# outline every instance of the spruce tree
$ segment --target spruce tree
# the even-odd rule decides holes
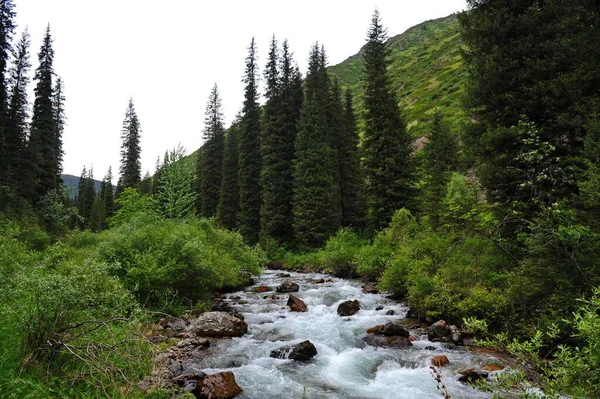
[[[219,192],[221,185],[221,175],[223,158],[225,130],[224,125],[221,101],[216,82],[210,94],[206,110],[205,124],[203,134],[202,156],[198,156],[197,167],[197,174],[200,173],[200,190],[199,194],[201,202],[200,215],[204,217],[212,217],[216,215],[219,198]],[[211,178],[202,179],[201,176],[206,176]]]
[[[194,206],[197,194],[194,189],[194,170],[192,160],[185,158],[185,149],[179,146],[165,154],[159,187],[156,197],[161,213],[165,218],[174,219],[184,218],[193,215],[194,211]]]
[[[365,212],[363,194],[363,178],[362,171],[360,167],[359,142],[359,138],[356,123],[356,117],[354,112],[351,91],[347,90],[344,96],[344,104],[341,134],[339,138],[337,147],[340,179],[340,189],[342,220],[342,226],[351,228],[360,229],[364,227]]]
[[[377,9],[373,14],[368,34],[368,41],[364,48],[365,76],[364,81],[365,127],[362,151],[363,165],[366,181],[366,191],[368,210],[368,220],[370,229],[377,230],[384,227],[390,222],[395,210],[407,206],[411,199],[414,168],[411,158],[411,141],[406,130],[406,123],[401,115],[388,72],[388,59],[389,49],[386,45],[387,33],[382,24]]]
[[[336,153],[332,148],[327,115],[329,92],[327,72],[323,63],[325,58],[317,44],[312,48],[309,60],[309,69],[305,82],[305,95],[300,117],[298,134],[295,143],[293,207],[293,224],[297,246],[302,249],[320,247],[340,226],[341,220],[340,197]]]
[[[34,79],[37,83],[34,91],[35,97],[33,108],[30,134],[26,152],[27,172],[24,180],[25,196],[33,202],[35,202],[50,190],[57,188],[60,182],[60,160],[57,156],[57,148],[62,148],[62,144],[57,142],[57,134],[54,104],[53,68],[54,52],[52,48],[52,39],[48,25],[40,52],[38,53],[39,65],[35,73]]]
[[[62,174],[62,164],[64,152],[62,148],[62,136],[64,131],[65,119],[65,112],[64,108],[65,100],[63,83],[61,78],[57,77],[56,83],[53,92],[52,102],[54,123],[53,122],[55,146],[54,150],[56,159],[58,163],[58,174]]]
[[[435,226],[439,225],[441,214],[441,205],[446,193],[446,187],[453,173],[459,171],[461,165],[459,151],[458,136],[451,131],[439,112],[435,112],[431,130],[428,136],[428,140],[423,149],[422,155],[423,159],[423,176],[422,198],[420,202],[423,213],[429,216],[432,223]]]
[[[112,181],[113,178],[112,173],[112,169],[110,166],[106,175],[103,180],[103,185],[104,191],[101,186],[101,191],[100,195],[103,201],[104,205],[104,216],[105,218],[103,226],[104,229],[108,227],[107,219],[113,216],[115,210],[114,197],[114,191]]]
[[[140,194],[144,195],[148,194],[152,194],[152,176],[150,175],[148,170],[147,170],[140,182],[139,189]]]
[[[241,128],[239,138],[239,201],[240,205],[239,222],[240,231],[248,243],[253,244],[258,243],[260,228],[260,210],[262,202],[260,183],[261,165],[260,142],[261,118],[258,100],[258,86],[257,77],[258,73],[256,47],[253,37],[248,50],[244,79],[245,87],[245,97],[242,111]]]
[[[9,72],[9,103],[4,125],[5,143],[6,170],[8,178],[9,185],[13,187],[18,187],[19,177],[23,171],[24,166],[23,161],[25,154],[28,124],[27,122],[29,113],[28,95],[27,93],[29,81],[30,80],[28,75],[31,65],[29,58],[29,54],[30,38],[27,30],[24,30],[20,39],[13,49],[13,62]]]
[[[132,97],[128,104],[123,124],[121,136],[122,141],[121,150],[121,160],[119,186],[123,191],[126,188],[138,188],[141,178],[141,164],[140,160],[141,152],[140,141],[141,129],[137,114],[136,114]]]
[[[272,39],[269,58],[265,72],[265,79],[267,83],[265,94],[267,101],[264,107],[261,137],[261,149],[262,161],[261,184],[263,196],[263,204],[261,210],[261,235],[263,241],[269,240],[277,242],[290,244],[293,240],[293,224],[292,199],[293,193],[292,170],[292,164],[294,156],[294,144],[303,96],[300,73],[294,65],[287,41],[283,42],[280,57],[275,38]]]
[[[218,207],[217,208],[217,221],[223,227],[232,230],[238,228],[239,202],[239,188],[238,165],[238,138],[241,125],[239,115],[226,132],[224,152],[221,175],[221,183]]]
[[[8,88],[6,75],[11,49],[11,43],[15,28],[14,17],[15,19],[14,5],[12,0],[0,0],[0,182],[8,180],[8,159],[5,147],[6,139],[3,128],[6,117],[6,113],[8,106]]]

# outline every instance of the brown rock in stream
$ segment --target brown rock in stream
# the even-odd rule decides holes
[[[290,294],[289,297],[287,304],[292,312],[307,312],[308,309],[306,304],[299,298],[295,296]]]
[[[232,372],[224,372],[210,375],[197,382],[196,387],[192,392],[198,399],[231,399],[243,392],[242,388],[236,383],[234,375]]]

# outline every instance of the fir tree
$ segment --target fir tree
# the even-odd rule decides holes
[[[140,139],[141,129],[137,114],[134,108],[133,99],[130,99],[128,105],[123,123],[121,137],[122,141],[121,150],[121,160],[119,186],[123,190],[126,188],[138,188],[141,178],[141,165],[140,158],[141,154]]]
[[[26,152],[26,165],[27,173],[24,177],[25,196],[33,202],[35,202],[50,190],[57,188],[60,182],[60,161],[57,155],[57,148],[62,148],[62,144],[57,142],[55,113],[54,106],[53,65],[54,55],[50,30],[48,26],[41,49],[38,55],[39,63],[34,79],[37,83],[34,91],[35,95],[29,140]]]
[[[104,216],[105,218],[103,226],[104,229],[108,227],[107,223],[107,219],[113,216],[115,210],[114,197],[113,187],[112,180],[113,178],[112,173],[112,169],[113,168],[109,167],[108,171],[102,182],[103,184],[101,187],[100,197],[102,198],[104,205]]]
[[[152,178],[150,175],[148,170],[147,170],[142,179],[139,186],[139,190],[140,194],[144,195],[153,193],[152,192]]]
[[[30,38],[27,30],[24,30],[20,39],[13,51],[13,63],[9,72],[9,103],[4,126],[4,130],[6,141],[5,154],[7,163],[6,168],[9,184],[13,187],[18,187],[19,177],[23,171],[23,159],[25,155],[27,133],[28,125],[27,120],[29,115],[28,110],[29,106],[27,93],[29,81],[28,75],[31,65],[29,58],[29,54]]]
[[[452,133],[439,112],[435,112],[433,121],[428,140],[423,149],[423,167],[424,181],[422,191],[422,198],[421,202],[424,213],[429,216],[433,225],[437,226],[440,220],[441,205],[446,193],[446,187],[453,173],[459,171],[460,167],[460,161],[457,135]]]
[[[261,176],[261,185],[263,197],[263,204],[261,208],[261,234],[263,240],[273,240],[279,243],[291,243],[293,239],[293,227],[292,198],[293,194],[292,165],[294,154],[294,144],[303,96],[300,73],[294,65],[287,41],[284,40],[280,58],[277,48],[277,43],[274,37],[271,44],[265,75],[267,86],[265,94],[267,101],[264,107],[261,141],[262,169]]]
[[[377,9],[373,15],[368,33],[368,41],[364,48],[365,76],[364,82],[365,126],[362,153],[366,184],[369,225],[371,229],[376,230],[388,225],[395,210],[407,206],[411,197],[412,190],[411,186],[414,172],[411,157],[411,140],[407,133],[405,122],[400,112],[387,70],[389,50],[386,45],[387,34],[381,23]]]
[[[356,117],[354,112],[351,91],[347,90],[344,97],[344,105],[341,135],[338,141],[338,157],[340,180],[340,188],[342,219],[342,226],[360,229],[364,227],[365,212],[363,194],[363,181],[362,170],[360,169],[359,138],[356,123]]]
[[[160,210],[165,218],[175,219],[176,218],[184,218],[193,215],[196,198],[196,193],[194,189],[194,171],[192,161],[185,158],[185,149],[179,145],[178,147],[167,153],[164,159],[159,188],[156,197]]]
[[[222,107],[217,85],[215,84],[211,92],[206,109],[205,125],[203,133],[203,139],[204,143],[202,152],[202,156],[198,156],[197,167],[197,172],[202,176],[207,176],[211,178],[200,179],[200,190],[199,194],[201,201],[200,215],[204,217],[212,217],[216,215],[219,198],[219,192],[221,185],[221,175],[223,158],[225,129],[223,120]]]
[[[62,148],[62,136],[64,131],[65,119],[64,103],[65,103],[64,89],[62,79],[58,76],[53,92],[52,102],[54,123],[53,122],[55,146],[54,150],[56,159],[58,163],[58,170],[59,176],[62,172],[62,164],[64,152]]]
[[[331,146],[332,140],[329,136],[329,126],[327,118],[327,106],[329,95],[328,79],[324,63],[325,58],[317,44],[311,51],[309,62],[309,69],[305,83],[305,97],[301,112],[298,134],[295,143],[293,210],[294,219],[293,223],[297,246],[301,248],[312,248],[320,246],[340,227],[341,220],[340,197],[336,153]]]
[[[238,228],[239,200],[238,156],[238,139],[240,128],[240,115],[226,132],[224,152],[221,175],[221,183],[218,207],[217,208],[217,220],[219,224],[225,228],[232,230]]]
[[[104,229],[105,221],[105,207],[104,202],[99,195],[94,197],[94,199],[91,211],[90,218],[88,225],[89,230],[94,232],[98,232]]]
[[[6,138],[3,130],[6,117],[6,113],[8,106],[8,92],[6,74],[11,48],[11,43],[15,28],[14,17],[15,19],[14,5],[12,0],[0,0],[0,182],[8,179],[8,159],[5,147]]]
[[[151,191],[152,195],[156,194],[160,177],[161,167],[160,156],[158,156],[156,162],[155,167],[155,171],[153,176],[152,179]]]
[[[253,244],[258,243],[260,228],[260,211],[262,200],[260,186],[261,163],[260,144],[261,117],[258,101],[258,86],[257,77],[258,71],[255,41],[253,37],[249,47],[246,62],[245,75],[243,81],[245,85],[245,97],[242,112],[241,128],[239,138],[239,200],[240,206],[239,221],[240,231],[248,243]]]

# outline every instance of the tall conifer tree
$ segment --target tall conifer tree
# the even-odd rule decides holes
[[[289,50],[287,40],[282,43],[281,57],[274,37],[269,52],[269,58],[265,72],[265,79],[267,83],[265,95],[267,102],[264,107],[261,141],[262,166],[261,181],[261,186],[263,194],[263,204],[261,210],[261,235],[264,240],[273,240],[279,243],[291,243],[293,239],[293,228],[292,197],[293,193],[292,172],[292,165],[294,154],[294,145],[302,100],[301,78],[297,69],[293,64],[292,56]]]
[[[332,140],[330,136],[327,114],[327,108],[329,97],[329,88],[327,72],[323,63],[325,58],[317,44],[312,48],[309,60],[309,69],[305,83],[305,96],[299,123],[299,129],[295,144],[293,207],[294,220],[293,224],[297,246],[301,248],[313,248],[322,245],[340,226],[341,220],[340,197],[336,153],[332,148]]]
[[[372,230],[377,230],[387,225],[396,210],[408,205],[412,192],[413,166],[411,158],[411,141],[406,130],[406,124],[400,112],[387,70],[389,49],[386,45],[387,33],[381,23],[380,15],[377,10],[373,14],[368,34],[368,40],[365,46],[365,76],[364,80],[365,128],[363,143],[363,167],[365,171],[369,226]]]
[[[199,214],[204,217],[212,217],[216,215],[219,198],[219,193],[221,185],[221,176],[223,157],[225,135],[221,99],[219,95],[217,84],[215,83],[208,100],[205,116],[205,124],[203,134],[203,145],[202,156],[198,156],[196,171],[201,174],[200,179],[200,190],[199,194],[201,207]],[[201,179],[201,176],[206,176],[210,178]]]
[[[30,134],[26,154],[28,172],[25,179],[26,197],[35,202],[50,190],[57,188],[60,182],[60,160],[57,156],[57,148],[62,148],[62,144],[57,142],[55,113],[54,108],[54,90],[53,79],[54,73],[53,66],[54,54],[49,26],[48,25],[41,49],[38,55],[39,63],[34,79],[36,83]]]
[[[360,229],[364,227],[365,212],[363,194],[363,183],[364,181],[360,167],[359,140],[356,122],[356,117],[354,112],[351,92],[347,90],[344,96],[344,104],[342,126],[338,143],[338,155],[340,175],[340,189],[342,216],[342,226]]]
[[[113,216],[115,208],[114,201],[114,190],[112,182],[113,177],[112,174],[112,169],[110,166],[106,175],[103,180],[103,184],[104,190],[101,190],[100,195],[103,201],[104,205],[104,218],[103,228],[108,228],[107,219]]]
[[[141,180],[141,163],[140,159],[141,153],[140,141],[141,129],[139,121],[134,106],[132,97],[128,104],[123,124],[121,136],[122,141],[121,150],[121,154],[120,177],[118,185],[122,190],[130,187],[137,188]]]
[[[257,52],[254,38],[253,37],[248,50],[244,79],[245,87],[245,97],[242,112],[241,128],[239,138],[239,188],[240,208],[239,221],[240,231],[249,244],[254,244],[258,242],[260,229],[260,211],[262,200],[260,185],[261,162],[260,145],[261,116],[258,101],[258,79]]]
[[[30,80],[28,75],[31,65],[29,58],[29,54],[30,38],[27,30],[25,28],[20,39],[14,48],[13,53],[13,63],[9,72],[9,103],[4,125],[5,143],[6,171],[9,179],[9,184],[14,187],[18,187],[19,177],[23,171],[23,158],[25,154],[26,142],[28,125],[27,121],[29,113],[28,110],[29,106],[27,93],[29,81]]]
[[[8,106],[8,88],[6,74],[11,48],[11,43],[15,28],[14,18],[16,14],[14,11],[14,5],[12,0],[0,0],[0,182],[8,179],[8,159],[5,153],[5,142],[6,140],[3,128],[6,117],[6,113]]]
[[[54,131],[55,149],[54,147],[55,157],[58,163],[58,170],[59,176],[62,172],[62,164],[64,152],[62,146],[62,136],[64,131],[65,119],[65,113],[64,106],[65,102],[64,87],[61,77],[57,77],[56,83],[53,92],[52,104],[53,108],[53,115],[54,121],[53,125]]]
[[[238,138],[241,125],[239,115],[227,131],[226,134],[223,160],[221,176],[221,183],[218,207],[217,210],[217,220],[220,225],[231,230],[238,228],[239,202],[239,188],[238,165]]]

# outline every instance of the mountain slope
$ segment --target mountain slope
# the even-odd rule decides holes
[[[425,135],[434,110],[438,109],[456,131],[465,119],[465,114],[461,106],[461,99],[466,79],[466,73],[460,53],[460,30],[456,14],[454,14],[447,17],[424,22],[409,29],[405,32],[389,39],[387,44],[391,47],[390,64],[389,69],[393,84],[397,91],[399,103],[408,124],[409,131],[415,138]],[[355,99],[355,106],[359,113],[363,111],[362,96],[362,79],[364,71],[362,53],[363,49],[340,64],[328,68],[330,73],[338,78],[341,85],[352,89]]]
[[[65,186],[68,188],[70,198],[76,198],[78,191],[78,185],[80,178],[79,176],[69,175],[64,173],[61,177]],[[102,181],[94,180],[94,188],[96,192],[99,192]]]

